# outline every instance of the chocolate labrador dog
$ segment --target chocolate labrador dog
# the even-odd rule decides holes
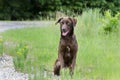
[[[60,69],[63,68],[69,68],[71,77],[73,74],[74,69],[76,61],[76,56],[78,48],[78,46],[76,38],[74,34],[74,28],[77,22],[77,20],[73,18],[67,17],[63,17],[59,19],[56,23],[56,24],[59,23],[60,23],[61,36],[59,46],[58,53],[58,57],[56,61],[55,60],[54,71],[54,75],[55,75],[59,76],[60,74]]]

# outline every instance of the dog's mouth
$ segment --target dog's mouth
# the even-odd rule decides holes
[[[66,36],[69,32],[70,31],[62,31],[62,36]]]

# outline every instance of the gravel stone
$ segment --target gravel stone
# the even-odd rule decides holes
[[[1,56],[0,57],[0,80],[28,80],[28,74],[15,71],[14,65],[13,62],[13,58],[11,56],[3,54],[5,55]]]

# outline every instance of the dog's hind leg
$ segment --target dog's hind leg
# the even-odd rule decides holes
[[[54,75],[55,75],[59,76],[60,74],[61,65],[59,60],[57,59],[54,66]]]

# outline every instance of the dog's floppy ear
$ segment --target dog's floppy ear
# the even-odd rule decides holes
[[[77,22],[77,21],[78,20],[73,18],[73,26],[76,26]]]
[[[75,25],[76,27],[77,19],[72,18],[68,18],[72,21],[74,27]]]
[[[59,18],[57,22],[55,24],[59,23],[63,18],[62,16],[61,18]]]

